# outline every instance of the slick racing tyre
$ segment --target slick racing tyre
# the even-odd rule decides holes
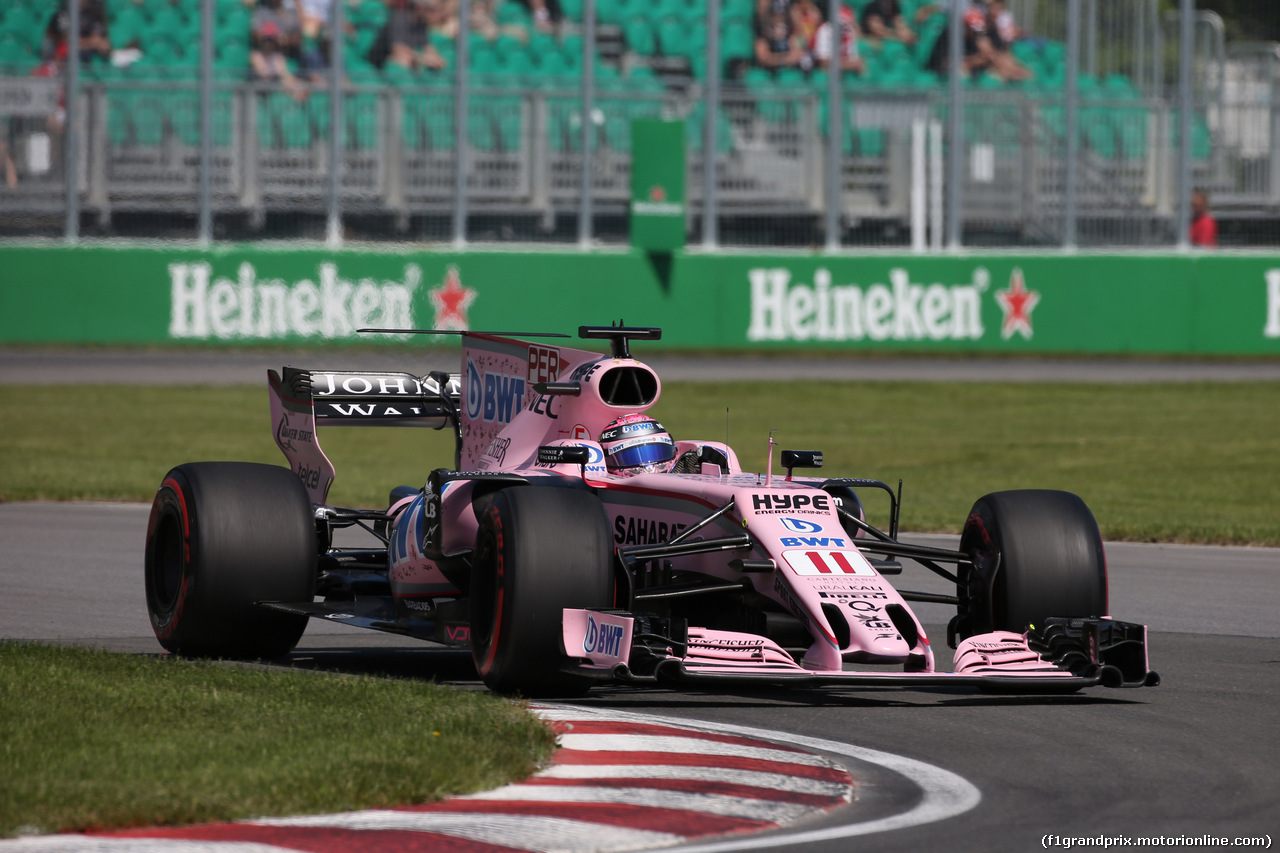
[[[952,640],[1001,629],[1020,633],[1048,617],[1104,617],[1108,610],[1106,564],[1101,536],[1092,513],[1078,496],[1067,492],[1044,490],[1022,490],[991,493],[977,500],[963,528],[960,550],[970,556],[972,568],[962,565],[958,585],[959,611],[949,633]]]
[[[299,642],[308,618],[258,606],[260,601],[312,602],[316,579],[316,533],[309,497],[296,475],[287,468],[251,463],[209,462],[181,465],[167,473],[154,500],[148,526],[145,554],[145,582],[148,611],[156,636],[167,651],[189,657],[272,658],[287,654]]]
[[[581,695],[593,683],[588,679],[559,671],[565,657],[562,647],[562,608],[609,608],[613,604],[612,537],[602,505],[592,493],[567,488],[522,486],[499,491],[480,515],[471,579],[471,640],[474,663],[485,685],[499,693],[519,693],[527,697]]]

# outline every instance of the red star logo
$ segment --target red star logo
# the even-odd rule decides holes
[[[1010,275],[1009,289],[995,292],[995,296],[1003,312],[1002,338],[1008,340],[1015,332],[1030,340],[1033,336],[1031,314],[1041,298],[1039,292],[1026,290],[1023,274],[1020,268],[1015,268]]]
[[[435,313],[433,328],[442,330],[469,331],[467,311],[477,295],[475,290],[462,286],[457,266],[451,265],[447,270],[442,285],[430,291],[430,297]]]
[[[664,188],[660,186],[653,186],[649,193],[651,201],[659,202],[664,201],[666,197],[666,193]]]

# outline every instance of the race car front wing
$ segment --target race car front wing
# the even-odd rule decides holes
[[[624,611],[564,609],[562,625],[563,650],[570,660],[564,670],[606,681],[637,684],[745,684],[870,686],[892,684],[919,686],[970,685],[996,692],[1071,691],[1093,686],[1134,687],[1159,685],[1159,676],[1148,668],[1145,626],[1102,618],[1049,619],[1021,634],[1002,631],[969,637],[956,647],[954,671],[854,670],[825,671],[805,669],[785,650],[764,636],[686,626],[681,620],[648,617]]]

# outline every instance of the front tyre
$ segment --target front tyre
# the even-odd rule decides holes
[[[270,658],[282,656],[294,648],[306,627],[307,618],[258,606],[259,601],[311,602],[316,580],[316,537],[311,503],[298,477],[287,468],[252,463],[210,462],[179,465],[166,475],[154,499],[147,531],[144,572],[148,612],[157,638],[167,651],[189,657]]]
[[[519,693],[528,697],[582,694],[591,685],[590,679],[562,672],[562,610],[566,608],[608,608],[614,603],[611,564],[613,543],[603,506],[592,493],[567,488],[522,486],[499,491],[481,513],[473,559],[471,586],[471,645],[474,662],[485,685],[498,693]]]
[[[1101,536],[1092,513],[1079,497],[1068,492],[1045,490],[1021,490],[991,493],[976,501],[962,531],[960,550],[970,556],[972,567],[961,565],[958,614],[948,633],[952,640],[997,630],[1021,632],[1049,617],[1105,617],[1108,609],[1106,563]]]

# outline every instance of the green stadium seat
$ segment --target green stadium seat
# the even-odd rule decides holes
[[[240,77],[244,78],[248,76],[250,50],[247,42],[228,42],[219,45],[215,57],[215,66],[224,69],[237,69],[241,71]]]
[[[498,147],[504,152],[509,153],[519,151],[523,141],[523,125],[522,116],[517,104],[517,109],[503,111],[498,114],[496,130]]]
[[[514,0],[503,0],[498,4],[495,14],[496,21],[499,25],[531,28],[532,18],[527,8]]]
[[[147,91],[135,94],[131,99],[128,106],[129,120],[132,132],[131,140],[135,145],[146,146],[157,146],[163,141],[165,121],[168,110],[161,92],[157,91]]]
[[[738,59],[750,59],[754,54],[754,34],[750,24],[741,20],[733,20],[723,28],[721,48],[723,57],[727,60]]]
[[[572,68],[561,51],[557,50],[540,55],[539,66],[544,77],[552,77],[568,75],[572,72]]]
[[[455,143],[454,100],[451,96],[434,95],[424,98],[422,115],[424,116],[428,141],[432,150],[443,151],[454,151]]]
[[[17,74],[24,75],[38,63],[38,59],[28,46],[21,40],[11,33],[0,34],[0,68],[10,69]]]
[[[685,122],[685,131],[686,141],[693,153],[700,154],[703,149],[703,143],[705,108],[700,100],[694,104]],[[716,149],[718,154],[726,154],[732,151],[733,147],[732,125],[722,110],[717,112],[716,121]]]
[[[798,68],[792,67],[786,67],[778,70],[776,80],[778,86],[784,88],[796,90],[806,87],[807,79],[803,71]]]
[[[596,0],[595,8],[598,23],[608,25],[620,25],[622,21],[623,8],[619,0]]]
[[[560,6],[563,17],[569,21],[576,23],[581,23],[583,15],[583,0],[560,0]]]
[[[499,70],[499,61],[497,52],[485,42],[479,46],[473,45],[469,58],[469,67],[472,72],[478,74],[491,74]]]
[[[529,53],[536,58],[554,51],[558,51],[559,47],[553,35],[545,32],[535,30],[530,33],[527,49]]]
[[[309,147],[313,144],[312,121],[313,109],[328,114],[312,103],[300,103],[288,95],[281,93],[272,93],[267,99],[269,116],[275,122],[279,146],[288,149],[297,149]],[[319,101],[314,96],[310,101]]]
[[[663,56],[682,56],[687,54],[687,32],[683,20],[675,17],[669,17],[661,20],[658,29],[658,40]]]
[[[686,29],[685,55],[691,59],[695,56],[705,56],[707,42],[705,27],[700,26],[686,19],[685,25]]]
[[[3,19],[0,25],[0,34],[16,38],[29,48],[34,48],[40,45],[44,27],[44,23],[34,11],[23,6],[14,6],[4,13]]]
[[[633,16],[627,20],[624,26],[624,38],[629,48],[633,51],[642,55],[654,55],[657,51],[657,46],[653,29],[648,18],[644,16]]]
[[[501,55],[499,72],[508,77],[516,77],[524,80],[539,70],[529,52],[521,45],[517,44],[516,48]]]
[[[409,87],[418,85],[420,81],[412,69],[405,66],[389,62],[383,67],[382,78],[386,83],[399,88]]]

